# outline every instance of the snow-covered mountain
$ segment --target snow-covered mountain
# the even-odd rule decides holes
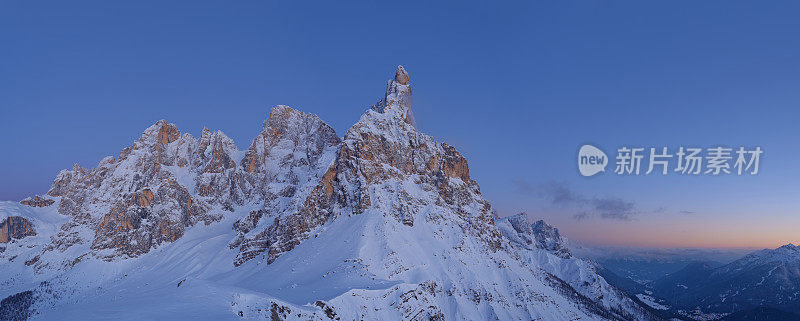
[[[470,178],[467,160],[454,148],[416,130],[413,119],[409,75],[399,66],[381,101],[370,108],[342,138],[316,116],[281,105],[272,109],[260,133],[243,152],[223,132],[204,129],[198,139],[163,120],[156,122],[116,157],[106,157],[93,170],[76,166],[59,173],[47,194],[16,202],[0,202],[0,285],[0,319],[190,319],[483,320],[646,320],[655,318],[602,279],[587,262],[572,257],[556,229],[541,221],[531,225],[521,216],[498,220],[476,182]]]
[[[705,264],[694,264],[658,280],[653,283],[655,293],[675,306],[690,309],[701,306],[704,311],[721,312],[733,312],[753,309],[759,307],[769,307],[800,314],[800,248],[791,243],[777,248],[760,250],[728,264],[716,267]]]
[[[566,240],[561,237],[557,229],[541,220],[529,225],[525,212],[496,221],[496,225],[504,236],[508,239],[512,249],[519,258],[530,266],[540,269],[540,274],[545,274],[567,284],[582,296],[594,302],[620,319],[645,320],[658,318],[628,297],[624,292],[610,285],[597,273],[593,264],[573,256],[568,247]]]

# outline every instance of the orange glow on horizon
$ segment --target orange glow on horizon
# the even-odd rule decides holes
[[[601,246],[668,248],[709,248],[732,249],[752,249],[775,248],[789,243],[800,244],[800,235],[792,221],[781,225],[747,224],[750,222],[730,222],[724,223],[688,222],[684,220],[661,222],[606,222],[566,221],[561,223],[562,235],[582,243]]]

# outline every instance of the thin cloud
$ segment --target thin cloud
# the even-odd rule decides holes
[[[534,195],[538,197],[549,201],[552,205],[569,208],[574,208],[577,212],[573,217],[578,220],[582,220],[592,217],[597,217],[608,219],[626,221],[632,220],[634,216],[642,212],[637,207],[635,203],[615,196],[601,197],[594,196],[588,197],[573,190],[561,183],[553,182],[537,185],[533,185],[525,181],[515,179],[514,183],[518,192],[525,195]],[[662,207],[655,211],[664,211]]]
[[[598,213],[600,217],[604,218],[629,221],[631,217],[639,212],[633,202],[628,201],[615,197],[609,197],[605,198],[596,198],[592,199],[592,205],[596,213]]]
[[[655,214],[670,213],[675,213],[685,215],[689,215],[696,214],[696,212],[691,210],[682,210],[675,212],[670,212],[667,208],[662,206],[651,212]]]

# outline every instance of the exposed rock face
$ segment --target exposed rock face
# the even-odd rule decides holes
[[[12,216],[4,219],[0,224],[0,243],[7,243],[14,239],[21,239],[28,236],[34,236],[36,233],[32,225],[27,219],[17,216]]]
[[[77,224],[66,225],[62,241],[70,246],[82,242],[73,237],[73,230],[86,226],[95,231],[95,236],[91,243],[92,250],[112,250],[94,253],[106,259],[112,259],[120,255],[131,256],[139,255],[164,242],[171,242],[183,235],[184,229],[199,222],[210,223],[220,219],[220,214],[209,212],[215,203],[231,202],[228,194],[212,189],[207,196],[215,196],[201,201],[189,191],[195,186],[184,186],[178,183],[175,174],[169,169],[188,167],[189,172],[212,173],[196,180],[198,186],[212,185],[219,175],[227,179],[225,171],[236,166],[229,154],[236,149],[231,140],[219,132],[212,134],[206,130],[199,142],[189,134],[181,134],[176,126],[161,120],[146,130],[134,144],[121,152],[118,158],[106,157],[93,169],[86,169],[76,165],[70,170],[60,172],[47,195],[61,198],[59,212],[72,217]],[[227,193],[230,185],[226,179],[219,179],[224,188]]]
[[[265,251],[271,253],[269,263],[279,254],[296,246],[311,229],[322,224],[317,217],[307,216],[302,211],[306,203],[313,202],[312,191],[317,189],[318,182],[327,180],[329,168],[341,143],[340,139],[332,128],[320,120],[316,115],[303,113],[285,106],[278,106],[272,109],[260,135],[253,140],[242,161],[245,180],[253,188],[250,198],[264,199],[263,210],[253,213],[244,221],[237,224],[239,236],[230,246],[235,247],[242,243],[235,265],[239,265]],[[266,222],[256,229],[259,221]],[[261,218],[268,213],[269,217]]]
[[[232,205],[244,205],[244,197],[251,188],[242,178],[241,171],[237,166],[237,160],[233,159],[238,155],[238,150],[233,141],[220,131],[212,132],[205,127],[198,143],[197,149],[194,155],[192,171],[196,174],[196,187],[197,195],[204,198],[210,204],[222,206],[225,210],[232,211]]]
[[[157,140],[163,144],[168,144],[176,140],[180,137],[180,132],[177,127],[173,124],[162,124],[159,128]]]
[[[152,248],[164,242],[173,242],[182,236],[186,227],[194,225],[199,221],[210,224],[219,218],[205,214],[206,207],[200,206],[194,202],[187,189],[173,181],[159,187],[155,194],[150,189],[144,189],[128,195],[123,203],[113,206],[98,225],[96,231],[96,235],[92,245],[93,249],[114,249],[116,254],[124,254],[128,256],[136,256],[147,252]],[[182,213],[176,216],[172,213]]]
[[[402,66],[398,66],[396,73],[395,78],[388,82],[386,92],[384,98],[371,108],[378,113],[390,115],[402,120],[409,124],[414,125],[413,115],[411,111],[411,90],[409,82],[409,77],[405,70]]]
[[[44,207],[52,205],[55,201],[50,199],[44,198],[38,195],[37,195],[32,198],[29,198],[25,199],[20,202],[21,204],[33,207]]]
[[[409,83],[409,76],[408,74],[403,67],[404,66],[398,66],[394,79],[397,82],[401,85],[408,85]]]
[[[313,170],[320,169],[325,170],[332,160],[330,152],[338,148],[340,141],[334,130],[315,115],[297,111],[287,106],[276,106],[271,111],[259,136],[253,140],[242,162],[244,169],[248,174],[246,180],[259,192],[264,193],[260,196],[270,199],[277,197],[292,197],[299,186],[310,180],[318,180],[318,172],[311,173],[313,177],[309,177],[309,169]],[[321,160],[327,163],[318,164]]]

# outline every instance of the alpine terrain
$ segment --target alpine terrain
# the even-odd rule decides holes
[[[73,167],[58,173],[49,191],[19,202],[0,202],[0,320],[96,319],[135,320],[194,319],[227,320],[645,320],[659,319],[599,276],[592,265],[573,256],[556,229],[542,221],[530,224],[524,214],[499,219],[471,176],[466,159],[454,148],[418,131],[413,121],[409,75],[399,66],[384,95],[342,137],[316,116],[283,105],[272,108],[260,134],[242,151],[223,132],[204,129],[197,138],[162,120],[147,128],[138,140],[115,156],[106,157],[94,168]],[[772,276],[792,272],[774,268]],[[726,296],[735,300],[734,288]]]
[[[766,316],[760,320],[770,320],[763,308],[777,309],[775,313],[782,315],[794,315],[781,320],[800,320],[800,249],[791,243],[774,249],[766,249],[757,251],[723,266],[712,266],[700,263],[692,264],[681,270],[657,280],[652,284],[653,292],[671,305],[687,310],[700,309],[707,312],[734,313],[734,317],[744,320],[743,316],[750,314],[762,314]]]

